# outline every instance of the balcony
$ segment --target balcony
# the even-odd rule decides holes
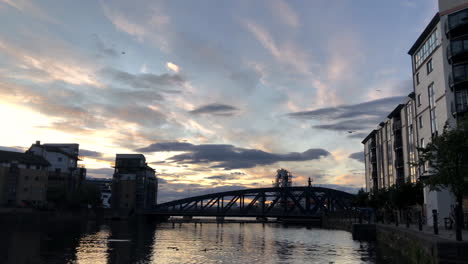
[[[447,46],[446,51],[447,58],[449,63],[452,64],[462,63],[463,62],[468,61],[468,40],[454,40]]]
[[[459,37],[468,34],[468,10],[466,9],[451,15],[449,15],[448,19],[445,24],[445,33],[448,39],[451,39]]]
[[[404,167],[404,162],[403,158],[399,157],[401,158],[397,158],[395,161],[395,166],[396,168],[400,168]]]
[[[449,75],[449,86],[453,92],[453,90],[458,90],[466,88],[468,88],[468,64],[463,64],[459,65],[453,66],[453,70],[451,75]]]
[[[395,138],[394,143],[394,148],[395,150],[398,149],[402,148],[403,144],[402,143],[402,139],[400,138]]]
[[[395,120],[393,123],[393,129],[394,131],[401,130],[402,128],[402,124],[401,120]]]

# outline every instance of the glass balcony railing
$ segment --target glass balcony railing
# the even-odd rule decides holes
[[[402,139],[400,138],[396,138],[394,142],[394,149],[397,149],[402,148],[403,144],[402,143]]]
[[[468,34],[468,9],[466,9],[461,11],[454,14],[449,15],[449,16],[444,26],[445,27],[445,31],[447,38],[451,39]]]
[[[466,88],[468,87],[468,64],[463,64],[461,65],[457,65],[453,66],[453,70],[451,75],[449,75],[449,86],[451,90],[455,89],[456,90]]]
[[[468,39],[466,40],[457,40],[453,41],[448,45],[446,49],[446,53],[447,59],[450,64],[455,64],[460,63],[466,61],[468,61]]]
[[[402,124],[401,120],[395,120],[393,123],[393,128],[394,132],[396,130],[400,130],[402,128]]]
[[[404,163],[403,158],[397,158],[395,161],[395,166],[396,168],[400,168],[404,166]]]

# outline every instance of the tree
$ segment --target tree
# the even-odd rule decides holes
[[[368,207],[369,203],[369,193],[365,192],[365,191],[362,187],[358,192],[356,196],[355,196],[353,200],[353,204],[357,207]]]
[[[441,135],[433,137],[432,141],[424,148],[418,148],[419,154],[419,160],[417,165],[427,167],[430,177],[425,181],[425,185],[430,187],[430,190],[439,191],[444,188],[448,188],[453,194],[456,200],[456,215],[455,219],[457,240],[462,240],[461,233],[461,228],[463,221],[463,209],[462,204],[464,195],[468,189],[468,119],[459,120],[458,125],[455,129],[447,129],[447,126]]]

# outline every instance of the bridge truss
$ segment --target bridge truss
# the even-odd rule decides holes
[[[146,212],[150,214],[173,216],[215,216],[222,217],[226,216],[241,217],[249,216],[252,217],[290,217],[299,218],[320,217],[323,213],[342,211],[349,209],[354,195],[344,192],[332,189],[320,187],[285,187],[281,188],[266,188],[246,189],[209,194],[182,199],[160,204],[154,209]]]

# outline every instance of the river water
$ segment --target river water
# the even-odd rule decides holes
[[[344,231],[319,229],[300,226],[287,226],[279,224],[243,223],[226,223],[222,224],[212,223],[177,223],[149,224],[129,222],[113,222],[105,224],[87,223],[52,225],[45,227],[30,226],[0,227],[0,263],[116,263],[198,263],[202,264],[219,263],[342,263],[389,263],[378,252],[372,243],[353,241],[350,233]]]

